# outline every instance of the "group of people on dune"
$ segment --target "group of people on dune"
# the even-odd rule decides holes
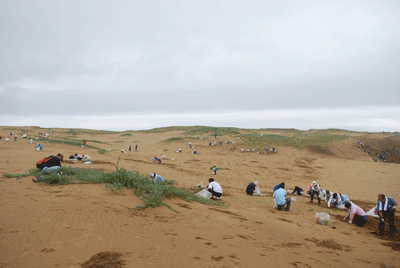
[[[320,185],[314,180],[307,188],[305,193],[302,188],[295,186],[295,189],[290,193],[310,197],[310,203],[313,203],[314,198],[318,198],[318,205],[321,206],[321,199],[326,200],[328,208],[332,205],[336,208],[349,210],[347,216],[343,218],[345,222],[348,218],[350,224],[354,224],[360,227],[364,226],[368,220],[368,215],[362,208],[353,202],[345,195],[341,193],[334,193],[328,190],[323,190]],[[379,235],[383,237],[385,228],[385,221],[389,224],[390,233],[394,233],[397,232],[394,222],[395,211],[398,205],[396,201],[392,197],[386,196],[383,194],[379,194],[376,207],[371,210],[376,213],[380,221],[379,228]],[[275,202],[275,208],[280,210],[286,206],[286,210],[289,212],[292,198],[288,197],[285,188],[285,182],[276,184],[273,190],[273,195]],[[247,194],[254,195],[255,193],[251,191],[252,184],[249,185],[246,190]]]

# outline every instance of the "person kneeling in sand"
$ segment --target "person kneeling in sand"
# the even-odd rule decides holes
[[[90,156],[88,155],[84,155],[86,154],[82,155],[83,159],[81,160],[84,162],[90,162],[91,160]]]
[[[216,200],[219,200],[222,194],[222,189],[219,183],[218,183],[212,178],[209,179],[209,184],[207,188],[208,191],[211,192],[212,196],[211,198],[216,197]]]
[[[336,193],[333,193],[333,195],[331,195],[328,201],[328,205],[327,203],[328,208],[329,208],[331,204],[336,208],[338,208],[341,204],[342,206],[343,202],[341,198],[340,194]]]
[[[156,157],[152,158],[153,163],[162,164],[162,160]]]
[[[286,211],[289,211],[290,209],[291,203],[291,199],[290,197],[286,197],[287,195],[287,193],[283,185],[283,187],[276,190],[273,195],[278,210],[281,210],[286,204]]]
[[[256,181],[251,183],[246,187],[246,192],[249,196],[250,195],[262,196],[260,189],[259,191],[258,182]]]
[[[164,181],[163,177],[155,173],[152,173],[150,176],[153,181],[157,183],[163,181]]]
[[[348,214],[344,219],[343,217],[344,222],[348,217],[350,219],[349,222],[351,224],[353,223],[360,227],[361,227],[365,224],[368,219],[368,217],[363,209],[355,204],[353,203],[347,202],[346,201],[345,206],[348,210]]]

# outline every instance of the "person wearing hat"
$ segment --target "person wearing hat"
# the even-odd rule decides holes
[[[318,205],[320,205],[321,199],[320,197],[321,193],[321,189],[319,183],[318,185],[316,181],[313,181],[311,185],[310,192],[310,196],[311,198],[310,203],[313,203],[314,195],[317,195],[318,203]]]
[[[398,204],[397,203],[392,197],[385,196],[384,194],[379,194],[378,196],[378,200],[376,208],[377,213],[380,218],[379,231],[379,235],[382,236],[384,235],[385,223],[386,220],[389,224],[390,232],[395,233],[396,232],[396,228],[394,224],[394,221],[395,211]]]
[[[348,214],[344,219],[343,217],[344,222],[347,218],[351,219],[349,221],[350,224],[355,224],[360,227],[361,227],[365,224],[368,219],[368,217],[363,209],[355,204],[350,202],[346,202],[345,205],[345,206],[348,210]]]
[[[253,182],[249,184],[246,188],[246,193],[249,195],[258,195],[256,191],[256,187],[258,184],[257,180],[256,182]]]
[[[163,177],[155,173],[152,173],[150,176],[153,181],[157,183],[163,181],[164,181]]]

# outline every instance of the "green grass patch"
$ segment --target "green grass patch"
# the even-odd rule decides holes
[[[73,146],[77,146],[81,147],[83,145],[83,141],[79,140],[63,139],[54,139],[48,138],[50,139],[44,138],[40,138],[39,140],[43,142],[56,143],[61,144],[65,144]],[[103,154],[107,151],[106,150],[89,144],[87,144],[84,146],[89,148],[96,149],[97,149],[99,153]],[[103,142],[98,142],[101,143]]]
[[[348,138],[348,136],[344,134],[331,134],[327,132],[323,131],[319,131],[311,133],[307,132],[301,132],[295,131],[290,135],[264,134],[261,136],[258,134],[244,134],[240,135],[240,139],[237,146],[239,146],[252,149],[255,148],[262,151],[264,147],[270,148],[278,146],[290,146],[301,149],[311,145],[324,147],[329,145],[334,142],[342,140]]]
[[[95,140],[86,140],[86,142],[90,142],[102,144],[105,144],[105,142],[103,142]],[[83,141],[82,142],[83,144]]]
[[[14,173],[16,174],[10,173],[3,173],[3,176],[7,178],[20,178],[30,176],[37,176],[42,173],[37,169],[31,169],[27,172],[23,173]]]
[[[173,126],[169,127],[166,127],[158,128],[147,130],[141,130],[137,132],[144,133],[164,133],[174,131],[183,131],[187,129],[189,127],[184,127]]]
[[[114,134],[119,132],[110,131],[96,130],[76,130],[70,129],[66,131],[61,132],[63,133],[75,135],[80,134],[98,135],[110,134]]]
[[[194,139],[191,137],[172,137],[174,138],[170,138],[166,140],[163,141],[165,142],[172,142],[183,141],[189,139]]]
[[[132,136],[132,134],[130,133],[125,133],[121,135],[119,136]]]
[[[190,128],[183,133],[186,135],[215,135],[219,136],[224,135],[230,135],[230,136],[234,135],[238,135],[244,130],[238,129],[240,128],[224,127],[214,127],[200,126],[197,126],[193,127],[188,127]]]
[[[142,175],[135,171],[129,171],[123,168],[118,168],[119,158],[117,164],[116,170],[111,172],[103,172],[91,169],[81,169],[69,167],[61,167],[62,175],[52,174],[46,175],[41,183],[52,185],[56,184],[59,185],[86,183],[99,184],[102,189],[110,193],[119,194],[123,193],[126,189],[133,191],[145,203],[137,207],[143,209],[149,207],[154,207],[163,205],[176,212],[178,212],[164,201],[173,197],[177,197],[188,202],[194,201],[209,205],[224,207],[223,203],[195,196],[195,188],[189,189],[181,187],[175,187],[175,180],[167,180],[157,183],[149,179],[149,175]],[[42,174],[37,168],[36,170],[31,170],[27,173],[17,174],[12,174],[4,173],[9,178],[18,178],[26,176],[37,176]]]

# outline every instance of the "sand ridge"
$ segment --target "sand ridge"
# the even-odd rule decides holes
[[[93,135],[82,133],[70,138],[85,140],[108,151],[102,155],[96,149],[43,142],[44,152],[34,151],[35,142],[31,145],[19,135],[18,142],[0,140],[0,172],[15,173],[23,172],[35,167],[35,163],[45,156],[60,152],[67,156],[74,153],[89,154],[93,160],[92,166],[79,163],[70,166],[82,168],[93,168],[105,171],[113,171],[120,156],[119,166],[145,174],[159,173],[166,179],[175,179],[180,187],[192,187],[203,181],[204,185],[211,176],[222,185],[224,192],[222,200],[227,207],[218,208],[197,203],[189,203],[178,199],[166,200],[170,205],[181,213],[176,213],[165,207],[150,208],[143,210],[135,208],[143,202],[129,190],[120,195],[114,195],[102,190],[98,185],[83,184],[50,186],[32,183],[31,177],[15,178],[1,178],[0,208],[2,225],[1,229],[0,262],[4,267],[81,267],[94,257],[107,257],[128,267],[261,267],[272,265],[279,267],[318,267],[322,265],[330,267],[398,267],[400,263],[396,242],[379,239],[374,233],[374,218],[368,228],[357,228],[340,220],[347,212],[308,203],[308,198],[298,197],[290,212],[273,210],[272,187],[283,180],[291,190],[296,185],[304,188],[315,179],[326,189],[344,193],[366,206],[373,206],[378,193],[384,193],[400,201],[400,182],[396,179],[400,169],[399,164],[376,163],[371,161],[367,155],[351,146],[358,137],[339,142],[329,149],[333,154],[278,146],[278,154],[269,154],[231,150],[232,145],[225,144],[233,137],[223,136],[192,140],[192,150],[185,140],[167,143],[161,141],[181,135],[180,130],[161,133],[132,132],[130,137],[116,133]],[[244,190],[248,183],[258,180],[263,197],[251,197],[246,195]],[[314,220],[315,212],[330,212],[332,220],[326,227],[318,224]],[[35,136],[39,130],[34,128],[0,127],[2,136],[9,132],[20,133],[19,129],[26,129],[28,136]],[[72,136],[63,129],[48,130],[52,138]],[[128,144],[139,144],[139,151],[122,154],[119,149],[128,150]],[[155,156],[160,157],[165,154],[166,158],[162,165],[152,163],[151,158]],[[220,167],[215,177],[211,175],[210,168],[213,164]],[[223,146],[208,146],[209,141],[224,141]],[[181,147],[183,153],[175,153]],[[88,140],[104,142],[97,144]],[[191,153],[194,148],[198,154]]]

